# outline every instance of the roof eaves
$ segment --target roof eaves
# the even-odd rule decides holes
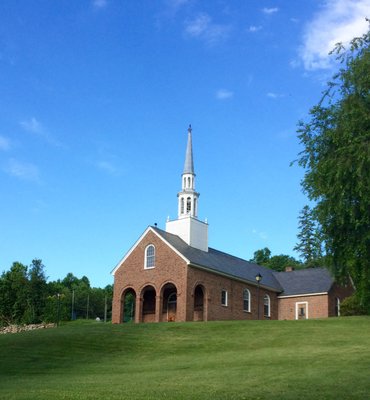
[[[257,286],[259,285],[252,281],[235,275],[229,274],[226,273],[209,267],[190,262],[188,265],[192,267],[216,274],[217,275],[223,276],[241,282],[249,284],[250,285]],[[283,290],[269,286],[261,284],[258,287],[279,293]]]
[[[315,296],[324,295],[328,295],[328,292],[322,292],[318,293],[303,293],[287,295],[282,294],[277,297],[279,298],[293,298],[298,297]]]

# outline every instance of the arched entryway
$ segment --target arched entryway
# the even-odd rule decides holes
[[[136,299],[136,295],[135,291],[131,288],[129,288],[124,291],[122,295],[122,322],[134,322],[135,320],[135,311]]]
[[[148,285],[143,289],[141,294],[142,302],[142,322],[155,322],[156,304],[156,291],[154,287],[150,285]]]
[[[175,285],[171,283],[167,283],[162,289],[162,321],[172,322],[176,321],[177,305],[177,289]]]
[[[197,285],[194,290],[194,305],[193,320],[196,321],[203,321],[205,318],[204,291],[205,293],[204,288],[202,285]]]

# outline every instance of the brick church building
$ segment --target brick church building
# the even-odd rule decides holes
[[[192,146],[192,130],[189,126],[184,169],[180,179],[182,188],[178,195],[178,218],[174,220],[167,220],[165,231],[155,226],[149,226],[114,269],[114,287],[112,317],[112,323],[120,323],[128,321],[141,322],[233,320],[270,319],[297,319],[320,318],[340,315],[340,302],[354,292],[351,286],[344,287],[336,284],[326,268],[315,268],[277,272],[212,248],[208,247],[208,224],[197,219],[199,194],[195,189],[195,177]]]

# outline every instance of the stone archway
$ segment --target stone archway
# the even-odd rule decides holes
[[[193,321],[201,321],[205,320],[205,291],[203,286],[201,285],[197,285],[194,290],[194,306],[193,317]]]
[[[150,285],[144,287],[141,293],[142,303],[142,322],[155,322],[156,304],[156,291],[154,287]]]
[[[162,289],[162,316],[161,320],[163,321],[172,322],[176,321],[177,313],[177,289],[175,285],[171,283],[167,283]]]

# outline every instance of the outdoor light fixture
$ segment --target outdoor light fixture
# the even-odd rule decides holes
[[[260,318],[260,297],[259,293],[260,285],[260,281],[262,280],[262,276],[259,272],[255,277],[256,280],[258,285],[257,288],[257,299],[258,315],[258,321]]]

